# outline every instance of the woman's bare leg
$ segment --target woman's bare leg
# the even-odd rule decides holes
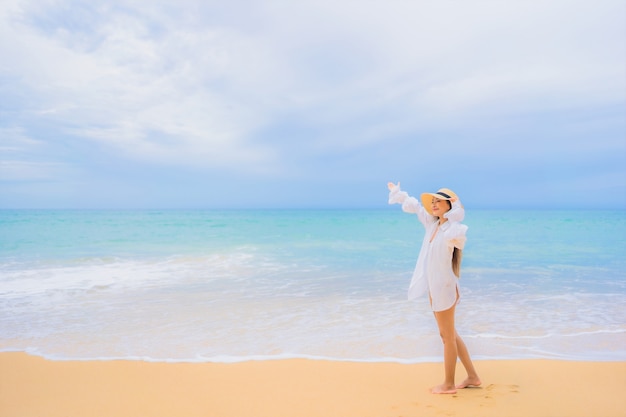
[[[476,387],[481,385],[481,381],[476,371],[472,362],[467,348],[461,337],[455,331],[456,337],[456,341],[458,356],[467,372],[467,378],[460,384],[456,385],[456,388],[460,389],[470,387]]]
[[[444,359],[445,379],[443,384],[432,388],[432,393],[439,394],[452,394],[456,393],[455,380],[455,372],[458,353],[457,346],[457,336],[454,323],[455,305],[449,309],[444,311],[434,313],[442,340],[444,347]]]

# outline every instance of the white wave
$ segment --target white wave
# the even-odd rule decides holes
[[[626,329],[597,329],[599,330],[594,330],[569,333],[549,333],[538,335],[526,335],[522,334],[518,335],[510,335],[494,333],[482,333],[465,335],[462,337],[469,339],[479,339],[481,338],[488,339],[541,339],[567,337],[577,337],[598,334],[615,334],[626,333]]]
[[[134,355],[120,356],[96,356],[92,357],[70,356],[65,356],[57,354],[47,354],[38,349],[29,348],[27,349],[0,349],[0,352],[22,352],[49,360],[56,361],[137,361],[156,363],[217,363],[230,364],[259,361],[304,360],[361,363],[391,363],[408,365],[423,363],[439,363],[443,362],[442,356],[424,356],[407,358],[391,357],[375,357],[357,358],[298,354],[260,355],[243,355],[239,356],[219,355],[206,357],[198,356],[191,358],[160,358],[149,356]],[[513,353],[489,355],[473,355],[473,360],[484,361],[493,361],[547,359],[574,361],[610,362],[618,361],[623,362],[626,358],[626,350],[614,352],[602,352],[570,354],[557,353],[535,348],[527,348]]]
[[[48,360],[59,361],[112,361],[117,360],[140,361],[158,363],[224,363],[229,364],[256,361],[273,361],[297,359],[327,361],[342,362],[369,363],[393,363],[404,364],[427,363],[441,362],[442,358],[438,356],[425,356],[413,358],[379,357],[369,357],[361,358],[341,357],[317,355],[297,354],[288,353],[269,355],[247,355],[235,356],[231,355],[199,356],[191,358],[160,358],[149,356],[136,355],[116,356],[97,356],[91,357],[71,356],[67,356],[56,354],[49,354],[44,352],[38,348],[28,348],[26,349],[0,349],[0,352],[24,352],[30,355],[42,357]]]
[[[258,274],[274,272],[286,269],[284,265],[253,253],[241,252],[235,252],[200,256],[173,256],[163,259],[141,259],[99,258],[68,261],[64,265],[52,264],[40,264],[27,266],[22,269],[0,269],[0,296],[23,296],[54,291],[83,290],[100,290],[104,289],[141,287],[145,285],[171,284],[187,280],[204,280],[224,278],[235,279],[254,273]]]

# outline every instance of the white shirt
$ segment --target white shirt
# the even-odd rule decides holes
[[[397,186],[390,191],[389,198],[389,204],[400,203],[404,212],[416,214],[426,231],[408,292],[409,301],[415,299],[428,292],[432,300],[431,306],[434,311],[444,311],[452,307],[457,302],[457,293],[460,297],[459,281],[452,269],[452,255],[454,247],[463,250],[466,239],[467,226],[460,223],[464,217],[464,209],[458,200],[452,204],[452,208],[443,215],[449,220],[439,226],[438,218],[428,213],[416,198],[411,197]],[[431,243],[431,238],[436,231],[435,236]]]

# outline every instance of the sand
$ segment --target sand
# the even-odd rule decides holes
[[[433,395],[428,389],[442,381],[443,363],[408,364],[339,362],[303,359],[243,362],[231,364],[217,363],[158,363],[138,361],[52,361],[21,353],[0,353],[0,416],[5,417],[136,417],[141,416],[194,417],[411,417],[448,416],[515,417],[601,417],[626,416],[626,362],[580,362],[544,360],[475,361],[484,383],[482,387],[462,390],[453,395]],[[458,380],[465,376],[459,368]]]

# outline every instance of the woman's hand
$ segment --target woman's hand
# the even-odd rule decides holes
[[[397,185],[392,182],[388,182],[388,188],[391,192],[395,187],[399,187],[400,186],[400,182],[399,181]]]

